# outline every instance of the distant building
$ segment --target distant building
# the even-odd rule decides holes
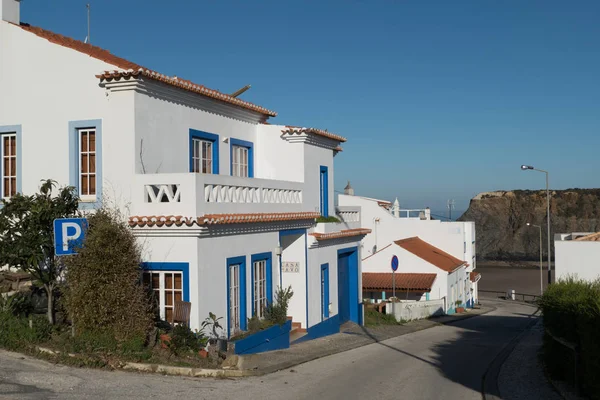
[[[596,233],[590,233],[580,232],[578,233],[557,234],[554,236],[555,254],[555,262],[554,267],[556,280],[566,278],[570,276],[590,281],[592,281],[600,278],[600,232]]]

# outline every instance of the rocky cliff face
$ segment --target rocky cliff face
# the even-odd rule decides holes
[[[539,229],[527,226],[527,222],[542,226],[544,257],[546,257],[547,236],[546,219],[546,191],[528,191],[516,190],[481,193],[471,200],[469,209],[458,219],[464,221],[474,221],[476,225],[476,247],[478,260],[539,260]],[[575,232],[600,232],[600,189],[569,189],[551,191],[551,234]]]

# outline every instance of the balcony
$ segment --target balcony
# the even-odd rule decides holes
[[[338,206],[336,209],[336,217],[341,221],[338,223],[318,223],[312,232],[327,234],[326,233],[338,232],[344,230],[361,228],[361,210],[360,206]]]
[[[135,176],[132,188],[132,203],[131,207],[133,215],[171,215],[198,216],[208,214],[241,213],[265,213],[315,211],[303,209],[303,183],[283,181],[235,177],[224,175],[217,175],[186,173],[176,173],[172,174],[139,174]]]

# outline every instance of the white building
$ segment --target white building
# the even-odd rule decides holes
[[[384,247],[374,254],[363,259],[362,267],[363,273],[363,297],[372,299],[392,297],[392,281],[391,260],[395,255],[398,260],[398,268],[395,274],[396,297],[401,300],[427,301],[432,300],[444,300],[444,312],[453,313],[457,305],[466,306],[471,299],[470,286],[470,274],[467,270],[467,263],[416,237],[394,241],[389,245]]]
[[[430,209],[412,210],[401,209],[398,201],[393,202],[348,194],[346,189],[346,194],[338,196],[338,202],[340,206],[347,206],[360,207],[362,224],[363,228],[371,229],[372,233],[366,236],[362,241],[364,259],[378,252],[396,241],[416,236],[427,243],[448,253],[452,256],[467,263],[466,271],[471,277],[470,294],[466,304],[470,306],[478,301],[477,281],[481,278],[480,274],[473,272],[476,268],[476,259],[475,226],[474,222],[468,222],[431,220]],[[422,270],[413,270],[408,272],[418,273]]]
[[[556,280],[563,279],[570,277],[591,281],[600,279],[600,233],[581,233],[556,234],[554,238],[555,254],[555,263],[554,267]]]
[[[291,285],[294,291],[288,314],[305,329],[332,317],[361,323],[362,317],[360,281],[361,239],[369,230],[360,229],[360,208],[346,207],[339,211],[344,224],[316,224],[315,217],[334,215],[333,177],[335,157],[344,138],[324,130],[268,124],[267,120],[277,113],[229,94],[221,93],[176,77],[166,76],[113,55],[106,50],[39,28],[20,23],[18,0],[0,0],[0,124],[2,168],[1,196],[6,199],[18,192],[31,194],[37,191],[40,180],[49,178],[76,187],[81,198],[80,209],[91,210],[105,203],[115,204],[130,216],[129,224],[143,243],[145,280],[159,295],[162,317],[171,319],[175,300],[191,301],[191,327],[196,329],[211,311],[226,321],[229,336],[244,329],[251,315],[261,316],[277,287]]]

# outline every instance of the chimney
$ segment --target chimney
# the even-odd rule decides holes
[[[20,0],[0,0],[0,20],[1,20],[19,25],[20,23]]]
[[[345,195],[354,196],[354,190],[351,186],[349,180],[348,183],[346,187],[344,189],[344,193]]]
[[[400,216],[400,207],[398,199],[396,198],[393,204],[392,211],[392,215],[393,213],[394,217],[399,218]]]

